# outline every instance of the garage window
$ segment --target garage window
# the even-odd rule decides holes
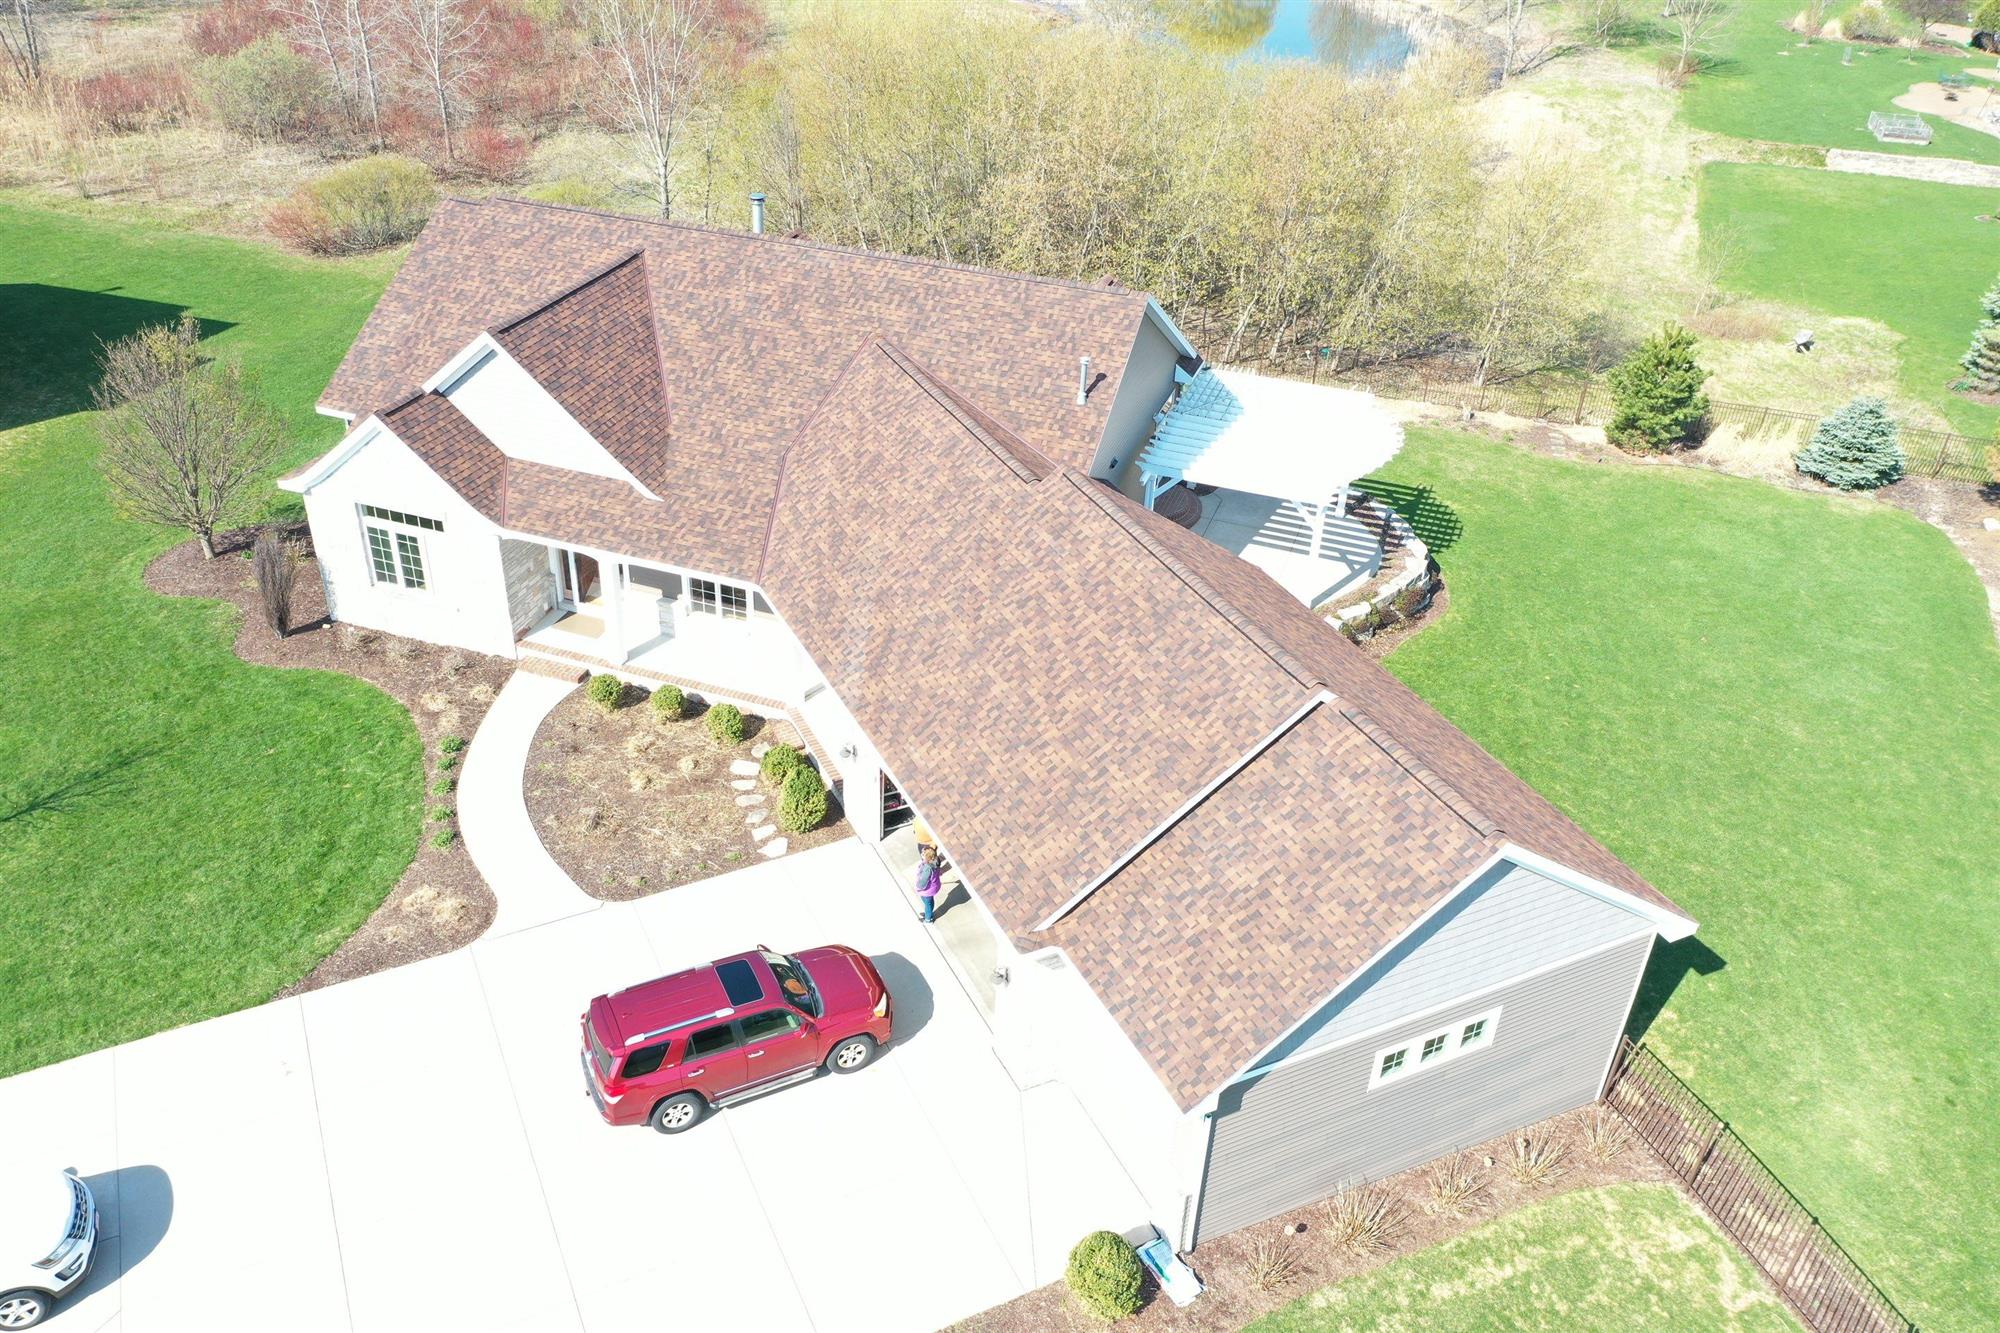
[[[1369,1087],[1374,1088],[1410,1077],[1491,1045],[1500,1013],[1497,1007],[1482,1013],[1461,1016],[1442,1022],[1426,1034],[1377,1052]]]

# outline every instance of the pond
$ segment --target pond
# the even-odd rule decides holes
[[[1167,31],[1188,48],[1234,62],[1300,60],[1329,65],[1356,73],[1392,72],[1406,64],[1414,52],[1414,40],[1408,29],[1344,0],[1175,0],[1160,7],[1168,12]]]

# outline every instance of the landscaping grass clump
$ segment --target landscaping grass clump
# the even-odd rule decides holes
[[[607,673],[591,675],[586,688],[586,694],[590,701],[607,714],[616,711],[624,703],[625,683],[617,676]]]
[[[828,793],[820,774],[808,764],[798,763],[786,778],[778,803],[776,817],[778,824],[788,832],[796,834],[812,830],[825,820],[828,812]]]
[[[709,735],[717,746],[730,747],[740,743],[744,739],[745,725],[743,714],[735,705],[724,703],[709,707],[704,720]]]
[[[1584,1148],[1591,1157],[1602,1162],[1609,1162],[1621,1156],[1630,1143],[1630,1136],[1621,1118],[1612,1112],[1600,1108],[1591,1115],[1585,1127]]]
[[[436,795],[450,795],[455,789],[455,779],[445,776],[438,779],[431,787],[431,794]]]
[[[1475,1167],[1464,1153],[1455,1153],[1440,1160],[1427,1172],[1426,1183],[1431,1200],[1427,1207],[1432,1211],[1447,1216],[1461,1216],[1479,1206],[1485,1198],[1486,1176]]]
[[[449,826],[437,828],[430,840],[430,845],[435,848],[442,849],[449,848],[456,841],[457,835],[456,830]]]
[[[1844,489],[1874,489],[1892,483],[1903,475],[1906,459],[1898,441],[1898,429],[1881,398],[1865,397],[1854,400],[1818,424],[1811,442],[1796,457],[1797,470]]]
[[[1506,1163],[1506,1170],[1512,1179],[1523,1185],[1538,1186],[1552,1182],[1565,1172],[1564,1162],[1569,1152],[1566,1145],[1548,1136],[1527,1134],[1516,1137],[1512,1151]]]
[[[1070,1290],[1093,1316],[1108,1322],[1133,1314],[1140,1307],[1143,1276],[1143,1267],[1134,1250],[1118,1233],[1101,1230],[1085,1236],[1071,1251],[1065,1270],[1065,1280]]]
[[[1275,1292],[1291,1284],[1301,1276],[1302,1262],[1298,1249],[1289,1236],[1282,1234],[1260,1238],[1255,1242],[1247,1264],[1247,1272],[1252,1285],[1262,1292]]]
[[[464,750],[467,744],[465,738],[455,735],[448,735],[439,740],[438,747],[441,753],[445,755],[455,755]]]
[[[1385,1249],[1392,1247],[1404,1230],[1404,1218],[1400,1204],[1380,1189],[1363,1188],[1346,1190],[1322,1204],[1324,1231],[1330,1245],[1351,1252]]]
[[[434,767],[441,773],[445,773],[455,769],[460,761],[458,755],[451,753],[440,755]]]
[[[664,684],[655,689],[650,696],[650,702],[655,718],[662,722],[678,722],[684,718],[686,702],[684,692],[679,686]]]
[[[803,755],[797,748],[787,743],[779,742],[769,749],[760,761],[761,775],[766,782],[782,788],[794,770],[803,763]]]
[[[453,817],[455,812],[451,806],[435,806],[430,809],[429,818],[433,822],[440,822],[449,820]]]

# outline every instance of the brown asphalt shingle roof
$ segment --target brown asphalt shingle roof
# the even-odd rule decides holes
[[[327,408],[358,415],[405,398],[476,335],[598,278],[593,288],[548,308],[520,340],[545,369],[563,355],[533,336],[557,324],[595,329],[628,368],[642,364],[631,329],[632,288],[644,274],[666,404],[665,444],[605,442],[663,500],[681,562],[724,574],[754,571],[785,445],[820,403],[859,341],[881,335],[912,349],[980,410],[1050,459],[1089,466],[1147,307],[1143,293],[862,252],[775,236],[758,236],[502,199],[441,203],[321,398]],[[565,367],[553,392],[575,416],[599,411],[584,401],[607,377],[581,365]],[[620,420],[620,432],[640,425],[637,389],[602,410]],[[1078,358],[1106,376],[1082,407],[1074,402]]]
[[[1066,948],[1182,1106],[1195,1105],[1510,840],[1672,911],[1667,899],[1260,571],[1085,475],[1146,301],[1141,295],[503,201],[442,207],[329,388],[327,402],[351,411],[404,396],[475,335],[496,309],[530,311],[491,327],[497,340],[660,499],[613,479],[507,458],[443,397],[419,393],[382,415],[393,430],[478,509],[510,529],[759,581],[1007,930],[1025,936],[1093,885],[1092,892],[1035,940]],[[1073,403],[1076,356],[1110,376],[1083,408]]]
[[[1260,571],[1067,466],[1021,467],[1012,443],[964,414],[960,398],[897,347],[867,345],[791,448],[760,580],[1004,928],[1025,936],[1134,850],[1138,854],[1034,941],[1063,945],[1184,1107],[1199,1102],[1510,840],[1669,909],[1671,903]],[[1305,709],[1304,718],[1246,764],[1250,751]]]

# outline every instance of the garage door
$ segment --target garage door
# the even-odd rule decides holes
[[[1213,1118],[1195,1235],[1195,1244],[1329,1196],[1346,1187],[1386,1176],[1595,1099],[1652,942],[1647,934],[1518,982],[1246,1078],[1225,1090]],[[1425,1042],[1447,1033],[1455,1046],[1471,1024],[1490,1014],[1490,1040],[1425,1069],[1419,1064]],[[1399,1075],[1372,1087],[1379,1057],[1402,1049],[1408,1052]]]

